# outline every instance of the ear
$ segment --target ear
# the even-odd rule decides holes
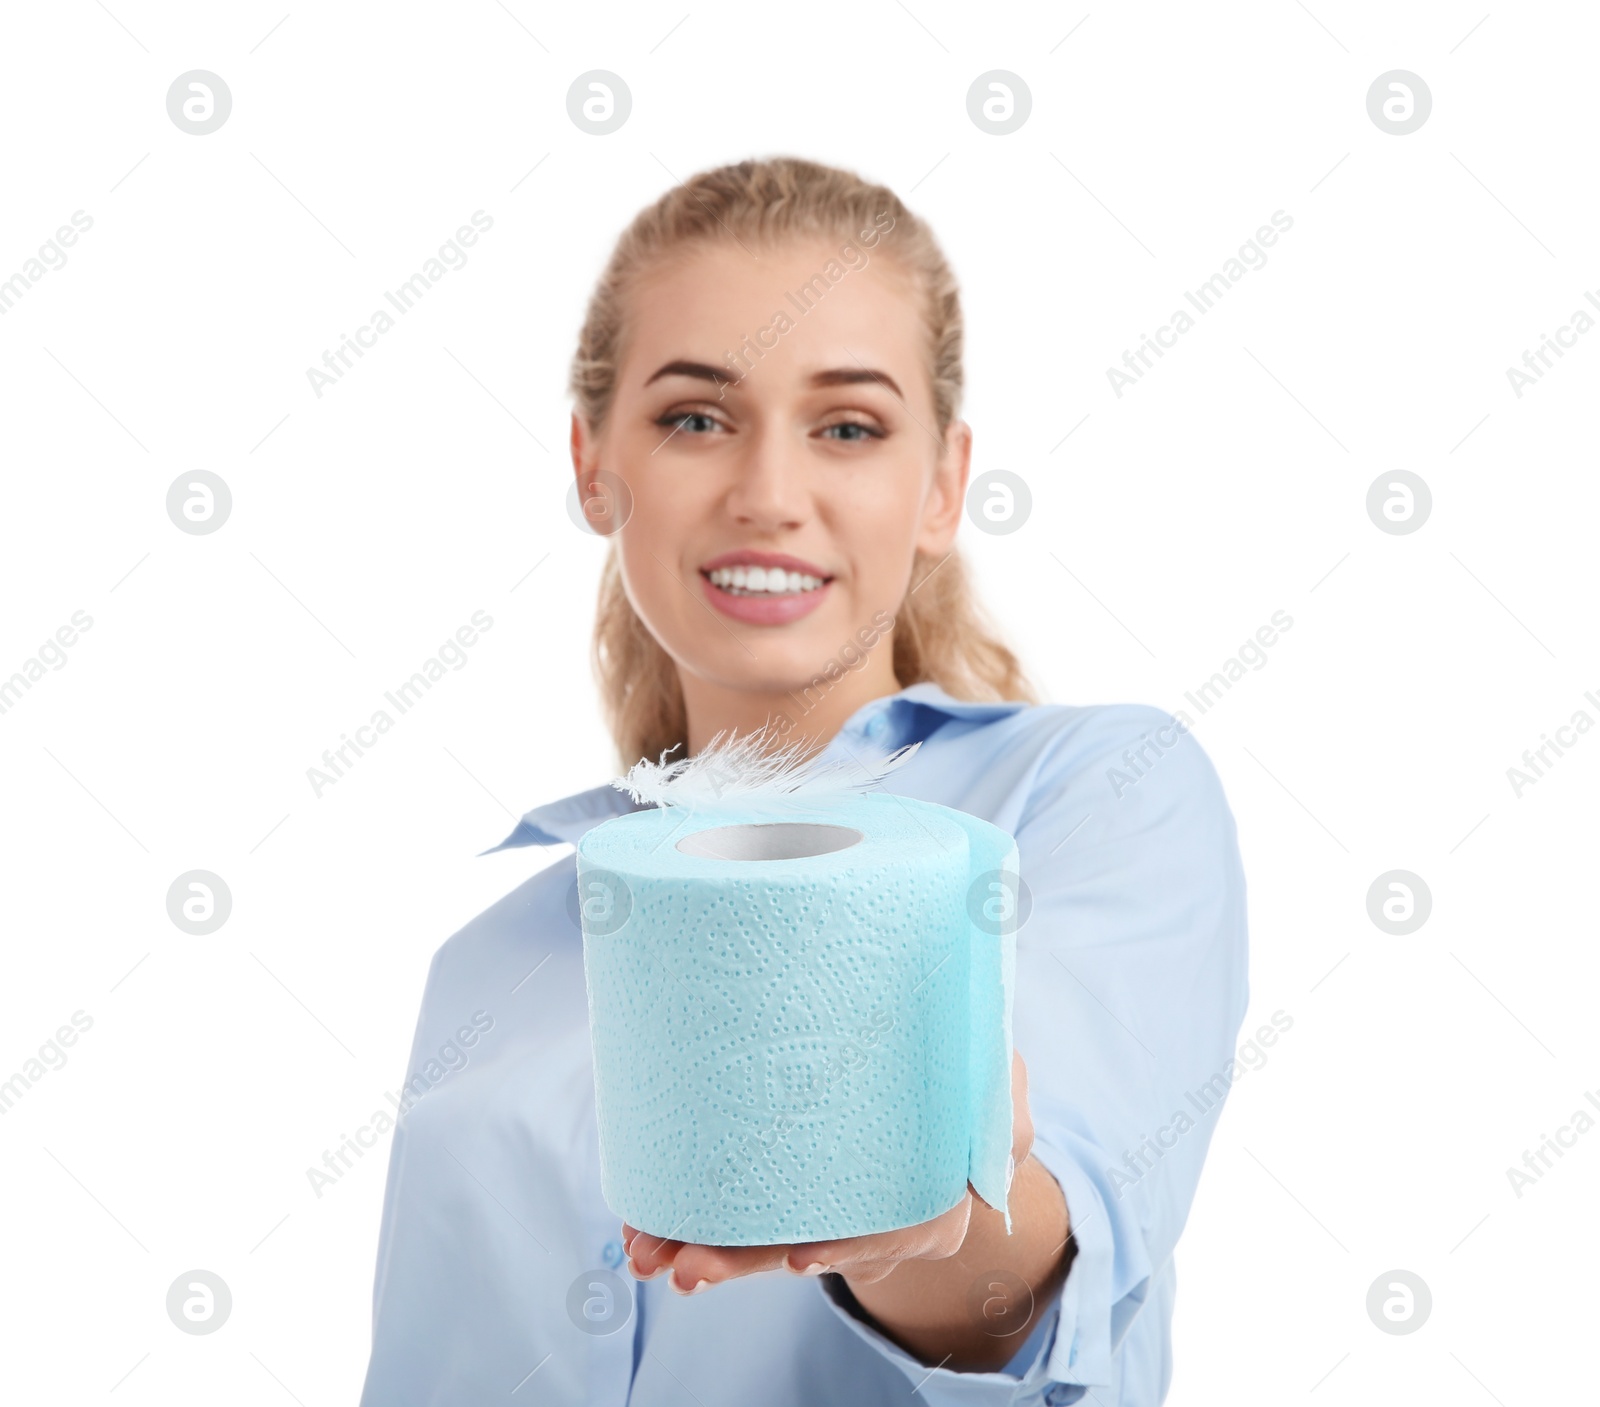
[[[632,497],[625,482],[620,476],[601,468],[602,438],[580,413],[574,412],[571,418],[570,448],[576,480],[580,509],[590,528],[599,536],[608,537],[619,531],[631,517]]]
[[[574,411],[571,417],[570,450],[574,468],[580,479],[580,494],[583,490],[582,476],[594,469],[599,454],[596,438],[584,418]]]
[[[971,427],[963,420],[954,420],[946,430],[945,441],[936,464],[932,483],[925,501],[922,520],[916,545],[922,552],[940,557],[951,549],[962,517],[969,474],[973,439]]]

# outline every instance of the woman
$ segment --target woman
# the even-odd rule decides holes
[[[621,762],[699,752],[718,732],[768,730],[836,754],[923,744],[884,786],[988,819],[1016,837],[1026,892],[1016,968],[1012,1225],[972,1194],[926,1225],[824,1245],[717,1249],[662,1240],[618,1224],[601,1199],[581,942],[571,855],[540,871],[449,940],[432,961],[413,1052],[407,1112],[395,1135],[378,1260],[367,1407],[518,1401],[609,1404],[801,1404],[1077,1402],[1157,1404],[1169,1382],[1174,1253],[1221,1100],[1192,1118],[1186,1091],[1225,1088],[1246,999],[1244,887],[1232,819],[1215,772],[1182,721],[1150,707],[1034,705],[1014,655],[983,626],[954,546],[969,473],[972,431],[960,418],[962,322],[955,282],[929,231],[890,191],[821,165],[781,158],[708,171],[665,195],[624,233],[592,299],[573,367],[572,457],[589,519],[614,537],[601,585],[594,662]],[[623,791],[605,785],[530,812],[501,846],[573,844],[590,826],[635,808]]]

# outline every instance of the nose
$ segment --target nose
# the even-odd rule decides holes
[[[804,444],[780,424],[769,423],[752,429],[734,465],[734,480],[725,499],[730,514],[741,523],[763,533],[801,526],[812,513],[812,487]]]

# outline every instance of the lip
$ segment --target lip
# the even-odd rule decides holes
[[[724,590],[710,579],[709,572],[723,566],[754,565],[806,571],[813,576],[823,576],[803,563],[791,568],[788,564],[801,560],[774,554],[735,553],[716,559],[701,568],[700,577],[705,599],[722,614],[748,624],[770,626],[782,625],[801,619],[819,608],[831,589],[831,579],[824,579],[823,584],[810,592],[768,597],[735,595]]]
[[[703,563],[699,570],[706,600],[721,613],[742,622],[757,625],[782,625],[800,619],[818,609],[831,589],[832,576],[811,562],[786,554],[741,549],[719,555]],[[822,579],[822,586],[808,592],[770,597],[737,596],[725,591],[710,580],[709,573],[721,568],[741,565],[783,569]]]
[[[729,617],[754,625],[781,625],[800,619],[816,610],[831,590],[831,582],[808,592],[763,598],[758,596],[736,596],[723,590],[702,573],[701,578],[706,598],[712,606]]]
[[[719,555],[701,564],[700,571],[704,573],[722,568],[741,565],[767,568],[776,567],[786,571],[792,571],[822,579],[830,579],[831,575],[813,563],[787,554],[765,552],[750,550],[737,550]]]

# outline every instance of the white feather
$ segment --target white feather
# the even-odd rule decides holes
[[[712,807],[799,808],[867,790],[910,759],[921,746],[919,741],[888,754],[877,748],[852,748],[845,757],[823,761],[804,740],[774,746],[777,735],[765,728],[739,736],[720,731],[699,754],[669,762],[665,751],[657,763],[642,759],[611,785],[630,793],[636,802],[657,806]]]

